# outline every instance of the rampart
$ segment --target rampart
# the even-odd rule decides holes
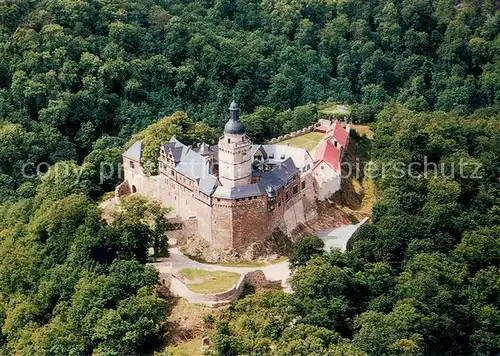
[[[202,304],[214,307],[227,304],[237,299],[241,294],[245,285],[246,275],[242,275],[237,282],[229,289],[221,293],[207,294],[196,293],[190,290],[179,278],[174,275],[171,275],[170,284],[170,291],[173,296],[181,297],[187,300],[188,302]]]
[[[273,138],[268,142],[271,144],[276,144],[282,141],[292,138],[296,137],[301,136],[314,131],[319,127],[321,126],[321,125],[320,121],[316,123],[311,125],[300,130],[295,131],[284,135]]]

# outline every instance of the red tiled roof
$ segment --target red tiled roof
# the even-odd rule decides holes
[[[338,172],[340,172],[340,165],[341,153],[338,147],[335,147],[333,143],[329,140],[323,140],[319,145],[315,151],[314,158],[315,165],[316,164],[322,161],[329,165],[333,169]]]
[[[331,140],[333,137],[342,147],[346,147],[347,141],[349,135],[347,130],[343,127],[340,121],[336,120],[335,119],[328,129],[324,139],[327,140]]]

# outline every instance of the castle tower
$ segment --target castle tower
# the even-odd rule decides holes
[[[233,100],[229,108],[231,116],[229,120],[225,125],[224,134],[219,140],[218,149],[219,173],[219,179],[223,187],[230,187],[243,186],[251,184],[251,176],[252,172],[251,163],[251,142],[247,136],[245,127],[239,119],[239,109],[237,103]]]

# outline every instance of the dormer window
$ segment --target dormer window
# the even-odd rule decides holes
[[[272,159],[274,159],[274,155],[272,152],[270,155],[269,153],[269,158]]]

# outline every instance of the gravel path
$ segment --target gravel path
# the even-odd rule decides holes
[[[233,272],[244,274],[257,270],[262,270],[268,280],[272,281],[281,280],[282,282],[282,286],[287,287],[286,281],[290,275],[290,270],[288,265],[288,261],[283,261],[278,263],[265,266],[253,267],[237,267],[202,263],[192,260],[181,253],[178,247],[169,248],[170,253],[170,257],[161,260],[157,263],[165,264],[163,263],[171,264],[171,271],[174,272],[187,268],[195,268],[214,271],[215,270]]]
[[[265,266],[253,267],[240,267],[201,263],[191,259],[182,254],[178,247],[170,247],[170,257],[158,260],[155,264],[163,266],[169,266],[168,269],[172,272],[177,272],[186,268],[194,268],[215,271],[215,270],[233,272],[244,274],[253,271],[262,270],[268,280],[273,281],[281,280],[282,285],[286,290],[290,290],[286,280],[290,277],[290,272],[289,265],[287,260],[277,263]],[[347,242],[354,233],[365,221],[365,220],[355,225],[347,225],[319,232],[317,234],[325,243],[325,250],[328,251],[332,248],[339,248],[345,251]]]

